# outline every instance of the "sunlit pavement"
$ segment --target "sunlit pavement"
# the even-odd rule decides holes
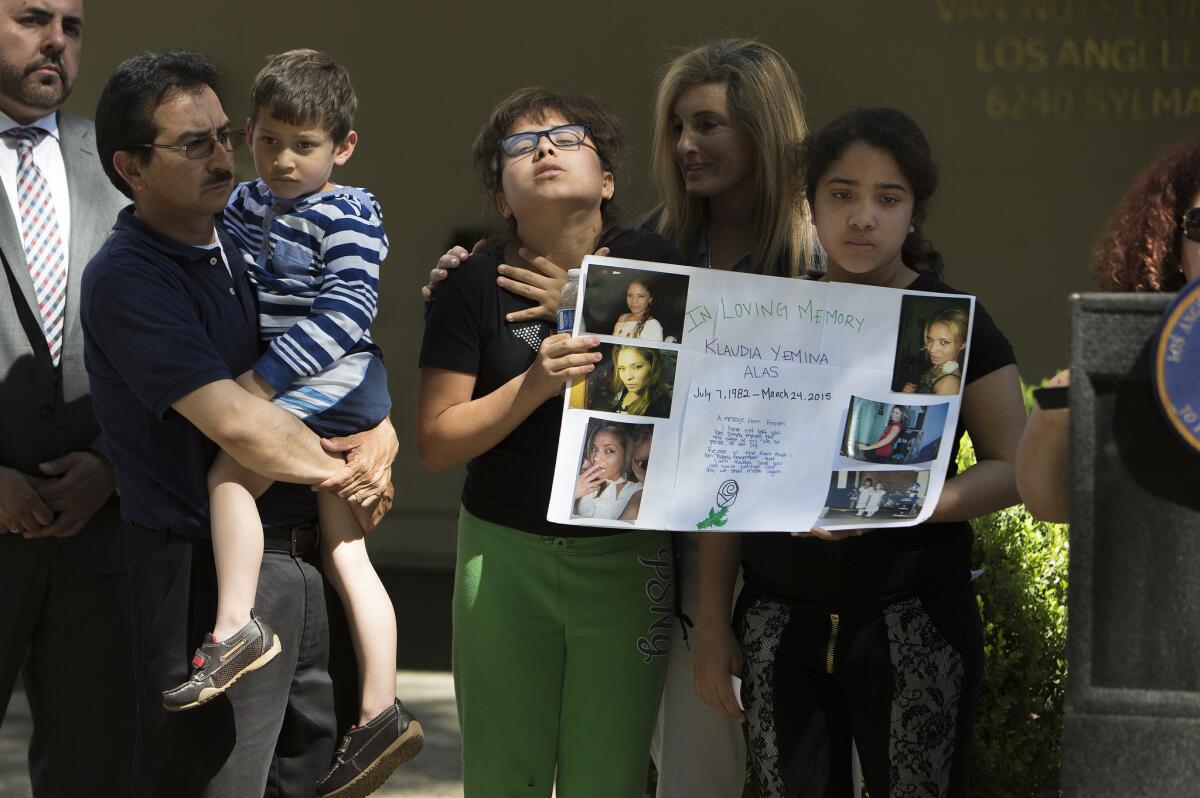
[[[418,757],[405,765],[374,796],[381,798],[458,798],[462,796],[460,759],[461,745],[453,693],[452,676],[446,672],[400,671],[397,675],[398,693],[408,708],[420,719],[426,735],[425,748]],[[32,798],[27,774],[26,747],[32,729],[28,705],[24,693],[18,689],[13,696],[0,735],[0,796],[7,798]]]

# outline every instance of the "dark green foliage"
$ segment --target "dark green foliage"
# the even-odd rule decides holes
[[[1068,544],[1067,526],[1038,522],[1021,505],[974,520],[974,563],[985,570],[975,585],[984,628],[985,671],[975,724],[972,756],[971,793],[974,798],[1038,798],[1060,796],[1059,775],[1066,667],[1066,607]],[[974,451],[965,437],[959,453],[959,470],[974,462]]]

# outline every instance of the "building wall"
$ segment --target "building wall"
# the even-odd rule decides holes
[[[387,353],[401,452],[395,467],[396,509],[371,541],[378,556],[393,564],[450,564],[462,470],[430,475],[417,463],[412,425],[423,310],[417,290],[453,230],[492,225],[495,217],[472,183],[468,148],[491,107],[512,89],[532,83],[587,91],[607,101],[625,123],[631,155],[617,190],[627,216],[648,209],[654,200],[645,172],[650,148],[650,103],[657,70],[675,49],[722,35],[758,36],[788,57],[805,89],[811,125],[819,126],[853,105],[886,104],[906,110],[926,129],[941,168],[942,181],[926,230],[946,258],[948,282],[978,295],[1013,341],[1026,379],[1046,377],[1066,360],[1066,296],[1088,287],[1087,254],[1110,209],[1142,166],[1164,145],[1200,131],[1200,0],[841,0],[837,2],[628,2],[518,5],[492,2],[327,2],[166,4],[149,0],[90,1],[87,11],[83,75],[67,108],[89,116],[105,79],[120,60],[143,49],[193,48],[212,54],[226,71],[225,108],[235,120],[245,116],[249,83],[265,55],[300,46],[323,48],[351,68],[360,99],[360,149],[335,179],[372,188],[381,199],[393,248],[384,269],[382,308],[373,331]]]

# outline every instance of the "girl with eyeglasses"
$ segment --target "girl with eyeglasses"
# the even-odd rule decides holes
[[[744,39],[722,39],[686,51],[667,64],[656,91],[651,172],[659,194],[660,206],[633,223],[637,227],[658,232],[686,254],[686,265],[786,276],[820,273],[822,256],[799,175],[798,146],[808,134],[799,82],[783,55],[763,43]],[[683,624],[675,624],[670,666],[652,753],[658,772],[657,798],[727,798],[741,795],[745,777],[745,745],[740,725],[714,713],[697,698],[693,686],[692,646],[686,644]],[[541,258],[534,269],[499,264],[499,285],[533,303],[511,314],[511,321],[553,320],[566,276],[564,266]],[[676,534],[681,612],[689,621],[696,615],[698,533]],[[464,247],[454,247],[439,259],[422,294],[430,300],[441,280],[469,257]]]
[[[1176,292],[1193,280],[1200,279],[1200,137],[1171,148],[1143,171],[1114,209],[1093,254],[1092,277],[1100,290],[1119,292]],[[1043,521],[1068,522],[1068,412],[1066,407],[1043,408],[1035,405],[1018,450],[1017,475],[1021,496],[1031,514]],[[1070,383],[1069,371],[1062,371],[1047,383],[1046,388],[1065,391]]]
[[[641,798],[645,786],[647,753],[666,667],[666,648],[655,640],[655,623],[672,611],[670,537],[662,532],[552,524],[546,520],[560,430],[563,382],[591,373],[600,357],[595,336],[558,335],[548,321],[510,321],[537,303],[500,288],[494,276],[501,261],[537,271],[542,257],[572,268],[602,245],[618,257],[671,263],[680,260],[672,245],[655,234],[620,228],[612,199],[624,140],[616,117],[591,97],[532,88],[518,91],[495,107],[476,140],[472,154],[480,184],[506,222],[506,233],[446,280],[428,313],[420,360],[417,442],[424,465],[437,470],[468,461],[459,525],[453,616],[453,664],[463,747],[464,790],[466,797],[507,795],[549,796],[556,783],[559,794]]]
[[[755,776],[760,798],[813,798],[852,794],[849,777],[851,742],[857,747],[870,794],[965,796],[973,715],[982,673],[982,633],[970,576],[972,533],[967,520],[1017,502],[1013,460],[1025,416],[1012,348],[978,302],[956,442],[968,430],[979,456],[977,465],[957,475],[954,443],[947,478],[931,520],[912,528],[702,536],[701,545],[701,597],[697,622],[696,689],[712,708],[746,722]],[[806,189],[832,281],[954,294],[940,279],[941,259],[920,232],[936,182],[936,171],[925,136],[909,117],[893,109],[857,109],[828,124],[806,147]],[[739,559],[745,575],[732,626],[729,613]],[[730,673],[741,673],[744,713],[738,708],[730,684]]]

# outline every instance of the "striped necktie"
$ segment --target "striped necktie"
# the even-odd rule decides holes
[[[34,286],[44,332],[53,363],[56,367],[60,361],[67,283],[67,264],[65,251],[48,182],[34,161],[33,148],[47,133],[44,129],[29,127],[14,127],[0,134],[17,142],[18,161],[17,174],[17,199],[22,240],[28,266]]]

